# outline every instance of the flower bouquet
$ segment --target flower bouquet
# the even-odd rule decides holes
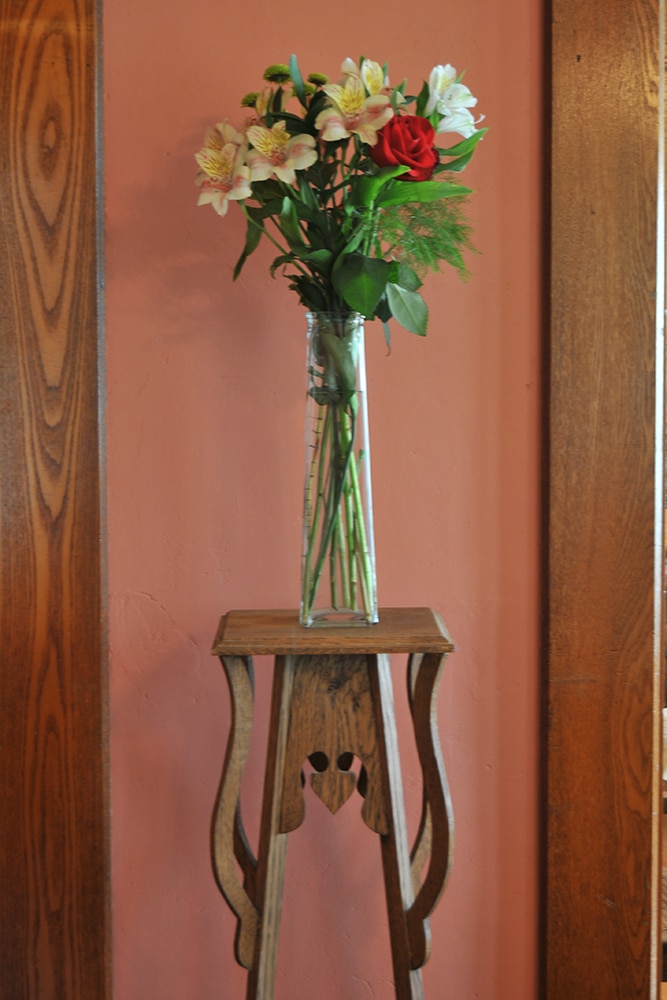
[[[446,263],[465,276],[464,250],[473,248],[463,206],[470,190],[453,179],[467,164],[485,131],[471,113],[477,101],[450,65],[436,66],[415,96],[408,95],[406,81],[391,87],[386,68],[369,59],[343,61],[339,80],[332,83],[319,72],[304,78],[294,55],[287,65],[273,65],[265,71],[263,88],[242,98],[247,117],[239,130],[227,119],[207,131],[203,148],[197,153],[199,204],[209,204],[224,217],[232,200],[238,203],[246,218],[245,243],[233,273],[235,279],[264,237],[278,250],[269,272],[283,272],[309,314],[308,397],[311,407],[305,494],[301,618],[304,625],[314,622],[317,592],[325,585],[328,612],[340,611],[366,622],[378,621],[371,520],[364,500],[371,495],[368,448],[359,446],[358,429],[365,427],[365,394],[357,379],[364,355],[358,320],[380,319],[390,347],[390,320],[421,336],[427,331],[428,309],[420,291],[426,273]],[[445,149],[438,146],[436,137],[455,132],[462,138]]]

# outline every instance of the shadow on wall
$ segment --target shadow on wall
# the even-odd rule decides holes
[[[276,252],[266,239],[237,282],[233,282],[233,272],[245,241],[246,221],[239,206],[232,204],[224,217],[218,216],[210,206],[197,206],[198,189],[195,182],[198,170],[193,154],[200,148],[206,128],[204,122],[200,128],[182,137],[173,148],[154,152],[150,186],[134,185],[124,190],[112,222],[107,224],[106,237],[108,247],[107,284],[140,282],[148,299],[158,295],[162,307],[175,308],[182,320],[195,321],[221,308],[221,302],[234,303],[234,314],[242,313],[248,329],[258,329],[257,317],[266,320],[261,296],[257,296],[255,284],[259,276],[266,285],[269,265]],[[123,246],[122,254],[113,252],[117,240]],[[277,276],[277,285],[284,285]]]

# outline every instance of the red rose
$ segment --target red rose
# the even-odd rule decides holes
[[[378,143],[370,148],[370,157],[379,166],[407,165],[411,169],[399,177],[404,180],[421,181],[429,179],[439,161],[438,150],[434,147],[435,131],[428,119],[417,116],[402,115],[393,117],[377,133]]]

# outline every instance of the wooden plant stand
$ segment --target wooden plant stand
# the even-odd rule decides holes
[[[217,883],[238,920],[235,948],[236,961],[249,970],[247,1000],[273,1000],[287,837],[304,820],[304,768],[310,761],[312,789],[334,814],[357,788],[363,798],[362,819],[380,838],[397,1000],[419,1000],[424,997],[421,970],[430,953],[429,918],[443,891],[449,871],[453,816],[437,732],[436,696],[443,665],[453,646],[442,623],[431,609],[382,609],[377,626],[301,628],[296,611],[232,611],[222,617],[212,652],[222,660],[231,693],[232,723],[212,825],[212,862]],[[255,859],[246,837],[241,816],[240,793],[242,775],[249,748],[253,713],[253,654],[276,657],[258,855]],[[407,654],[408,699],[423,780],[421,821],[412,851],[408,847],[389,654]],[[359,777],[350,769],[355,755],[361,763]]]

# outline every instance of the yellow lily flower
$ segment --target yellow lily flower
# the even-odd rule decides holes
[[[251,196],[250,173],[244,162],[245,143],[242,135],[226,122],[218,124],[215,129],[209,129],[206,134],[204,147],[194,156],[201,170],[196,179],[201,189],[197,205],[211,204],[217,213],[224,216],[228,207],[228,200],[241,200]]]
[[[388,77],[379,63],[369,59],[363,59],[360,69],[353,60],[348,57],[342,62],[341,69],[344,78],[339,82],[343,84],[346,77],[351,76],[360,77],[364,84],[367,94],[371,96],[381,93],[390,96],[392,91]],[[396,99],[399,103],[404,103],[403,95],[397,92]]]
[[[374,95],[382,93],[388,85],[388,81],[385,78],[382,68],[378,63],[371,60],[365,59],[362,64],[361,69],[361,76],[369,95]]]
[[[394,113],[387,96],[376,92],[367,98],[362,77],[355,75],[348,75],[343,85],[339,84],[328,85],[322,88],[332,103],[319,114],[315,124],[325,141],[338,141],[356,133],[366,144],[373,146],[377,141],[377,130],[381,128],[392,118]]]
[[[296,178],[295,171],[309,167],[317,161],[316,140],[312,135],[304,134],[290,136],[283,121],[279,121],[269,129],[259,125],[254,125],[248,128],[246,135],[253,148],[249,150],[246,159],[250,172],[251,182],[266,180],[275,174],[281,181],[292,185]]]

